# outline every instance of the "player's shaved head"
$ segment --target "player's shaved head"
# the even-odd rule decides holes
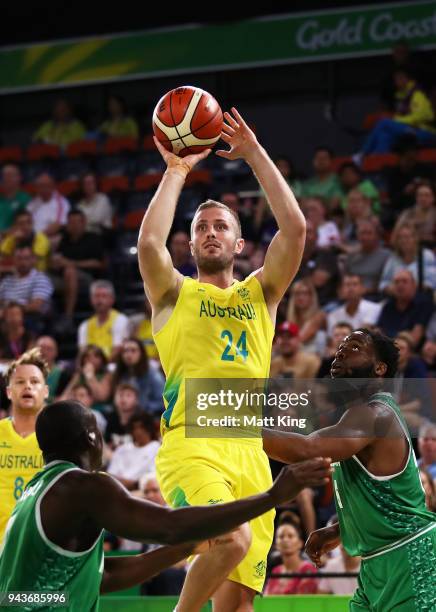
[[[193,219],[191,225],[191,238],[193,234],[193,229],[197,218],[201,211],[206,210],[211,208],[215,208],[227,211],[233,218],[235,223],[236,233],[236,237],[239,238],[241,237],[241,226],[239,218],[237,213],[231,208],[225,204],[221,203],[221,202],[210,199],[200,204],[196,211]]]
[[[87,454],[92,455],[90,463],[95,464],[99,454],[101,459],[101,445],[100,435],[97,428],[95,418],[91,411],[75,400],[55,402],[46,406],[37,417],[35,428],[36,437],[46,463],[55,460],[68,460],[81,464],[80,458]]]

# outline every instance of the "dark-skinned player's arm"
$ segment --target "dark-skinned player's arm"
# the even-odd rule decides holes
[[[80,499],[71,495],[75,507],[74,512],[85,516],[97,526],[125,538],[140,541],[153,541],[166,544],[177,544],[188,541],[200,541],[218,536],[292,498],[301,490],[308,486],[316,486],[326,482],[330,473],[330,459],[317,458],[310,461],[285,467],[269,490],[261,494],[233,502],[211,506],[188,507],[172,509],[151,503],[131,496],[123,486],[107,474],[102,473],[84,474],[80,475]]]
[[[363,407],[357,406],[348,409],[337,424],[314,432],[308,435],[299,434],[267,429],[263,429],[263,446],[266,453],[270,458],[287,463],[309,459],[318,456],[329,456],[334,461],[340,461],[351,457],[359,452],[369,445],[387,429],[391,423],[391,411],[387,414],[376,405],[372,405]]]
[[[193,167],[210,153],[210,149],[198,154],[185,156],[183,159],[167,151],[155,137],[155,143],[167,166],[166,170],[155,194],[146,211],[140,228],[137,247],[140,272],[144,283],[145,292],[152,306],[156,307],[164,299],[166,295],[180,287],[183,277],[174,267],[166,245],[173,221],[178,200],[187,175]]]
[[[162,571],[184,559],[196,551],[194,543],[189,542],[171,546],[164,546],[155,550],[141,554],[132,556],[118,556],[105,558],[104,565],[104,571],[100,588],[100,592],[104,593],[126,589],[140,584],[158,574]]]
[[[265,150],[258,142],[255,135],[245,122],[236,109],[232,108],[232,115],[228,113],[223,114],[226,120],[223,127],[222,139],[231,147],[229,151],[217,151],[217,155],[230,159],[242,158],[250,165],[265,194],[278,225],[279,229],[270,244],[266,253],[264,265],[255,273],[263,288],[267,304],[278,304],[298,270],[301,260],[305,243],[306,227],[305,218],[291,189]]]

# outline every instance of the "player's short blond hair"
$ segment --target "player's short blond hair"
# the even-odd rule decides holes
[[[49,373],[49,367],[47,363],[43,358],[39,348],[34,348],[24,353],[17,359],[12,362],[9,366],[6,372],[5,377],[6,385],[8,386],[12,377],[16,370],[18,366],[27,365],[32,365],[37,367],[41,372],[45,381],[46,381]]]
[[[193,227],[196,216],[203,210],[213,208],[217,208],[222,209],[226,211],[231,214],[235,221],[237,226],[237,238],[241,238],[242,231],[241,230],[241,224],[237,213],[227,205],[215,200],[209,199],[208,200],[200,204],[195,212],[194,217],[191,224],[191,238],[193,233]]]

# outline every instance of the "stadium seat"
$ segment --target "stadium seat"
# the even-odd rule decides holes
[[[126,214],[123,220],[123,226],[124,230],[132,231],[138,230],[141,224],[144,214],[144,207],[141,211],[141,209],[132,210]]]
[[[20,146],[6,146],[0,148],[0,163],[13,162],[19,162],[23,159],[23,154],[22,150]]]
[[[129,191],[129,178],[126,176],[108,176],[100,178],[100,187],[101,191],[105,193],[109,193],[113,191]]]
[[[57,188],[60,193],[66,197],[68,197],[72,194],[78,192],[80,188],[79,180],[75,179],[67,179],[69,180],[64,180],[57,183]]]
[[[423,162],[428,162],[435,163],[436,161],[436,149],[423,149],[419,151],[418,155],[418,159]]]
[[[144,191],[149,189],[158,185],[163,175],[162,173],[151,173],[153,174],[148,174],[135,177],[134,186],[135,190],[140,191]]]
[[[212,175],[210,171],[205,169],[199,170],[194,170],[189,173],[186,179],[185,184],[187,186],[191,186],[195,184],[203,184],[207,185],[211,184],[212,180]]]
[[[109,155],[118,154],[121,152],[134,152],[138,150],[138,143],[137,139],[131,138],[116,138],[108,138],[104,144],[103,149],[104,153]]]
[[[29,146],[27,150],[27,159],[30,161],[37,161],[45,159],[58,159],[60,156],[60,149],[57,145],[47,144],[41,144],[37,143]]]
[[[153,140],[153,136],[154,135],[150,134],[144,137],[143,144],[143,149],[147,151],[150,150],[155,151],[156,147]]]
[[[350,156],[339,156],[334,158],[333,157],[332,163],[333,169],[336,173],[344,163],[352,162],[352,160]]]
[[[93,140],[82,140],[71,143],[66,150],[66,155],[71,158],[75,158],[80,157],[86,155],[96,155],[97,151],[97,142]]]
[[[380,171],[383,167],[393,166],[397,165],[398,161],[398,156],[393,153],[382,153],[378,154],[373,154],[368,156],[364,158],[362,167],[363,171],[368,173]]]

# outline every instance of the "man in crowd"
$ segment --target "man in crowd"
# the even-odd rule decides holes
[[[331,334],[333,327],[339,322],[348,322],[354,330],[359,327],[375,324],[378,318],[381,309],[381,305],[362,298],[365,292],[365,288],[359,275],[354,275],[346,274],[343,278],[340,291],[340,295],[344,300],[344,304],[330,312],[327,317],[328,327],[328,333]]]

